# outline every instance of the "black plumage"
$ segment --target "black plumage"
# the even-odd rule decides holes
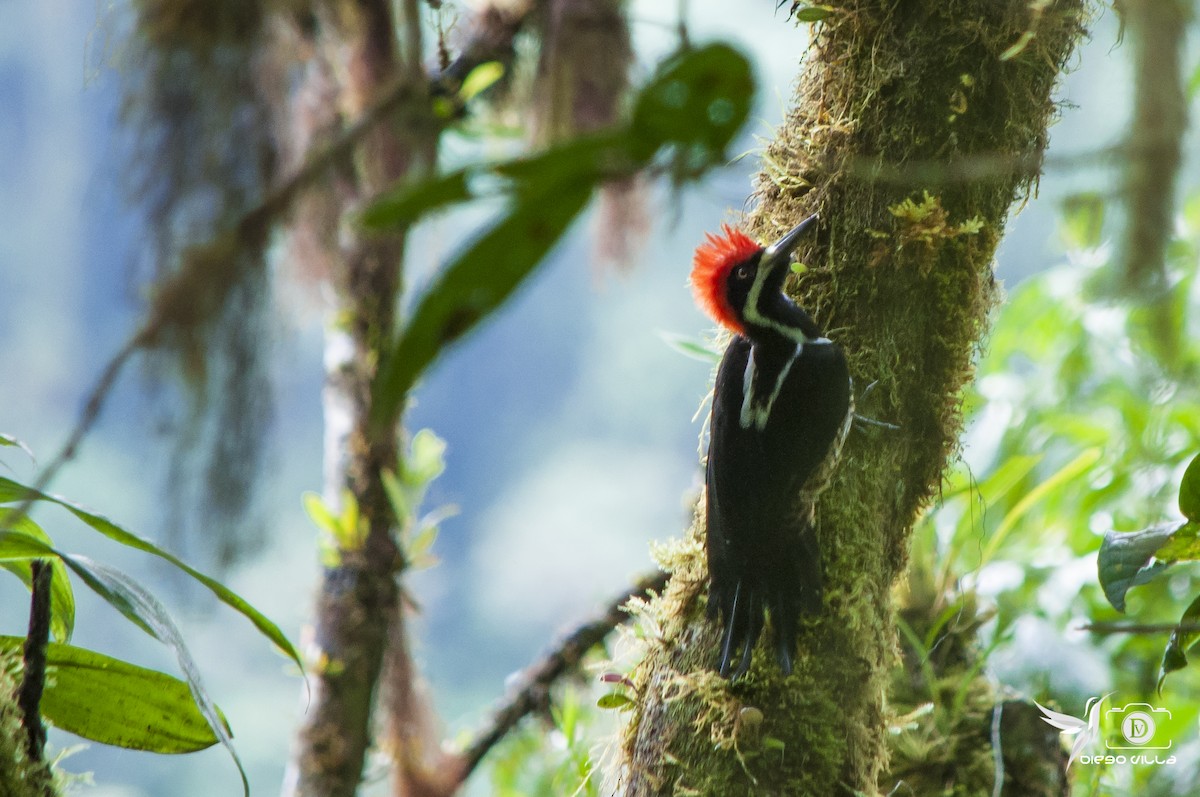
[[[815,502],[835,468],[852,414],[851,381],[841,348],[823,336],[812,318],[782,292],[788,257],[803,224],[773,247],[759,250],[716,277],[726,281],[718,287],[740,330],[732,338],[721,361],[714,386],[707,471],[707,551],[710,574],[709,617],[721,619],[724,631],[718,666],[723,676],[744,674],[764,625],[764,613],[770,617],[777,660],[784,673],[790,672],[800,616],[822,610],[822,566],[815,522]]]

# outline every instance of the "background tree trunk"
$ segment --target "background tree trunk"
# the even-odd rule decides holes
[[[310,92],[333,106],[300,109],[317,114],[315,134],[328,134],[365,117],[382,95],[404,80],[411,89],[411,101],[394,124],[379,124],[366,134],[353,158],[336,166],[331,188],[334,199],[307,221],[314,225],[322,214],[325,228],[315,233],[337,297],[326,329],[325,442],[325,502],[337,511],[350,499],[358,506],[360,545],[340,541],[337,564],[326,568],[317,599],[310,681],[313,691],[285,793],[316,797],[349,797],[358,791],[367,751],[375,739],[374,702],[388,649],[396,656],[407,656],[398,577],[404,563],[394,535],[395,519],[380,478],[384,471],[398,471],[398,421],[372,426],[372,381],[382,352],[391,339],[406,235],[367,235],[344,221],[395,181],[423,176],[433,164],[437,126],[419,123],[427,106],[420,101],[428,87],[422,64],[416,2],[406,4],[402,30],[409,35],[402,50],[396,38],[395,10],[388,0],[316,4],[310,39],[317,52],[309,67]]]
[[[845,0],[815,29],[793,110],[767,151],[749,227],[766,241],[814,211],[822,215],[822,232],[797,254],[808,267],[794,286],[795,294],[847,353],[857,390],[879,383],[860,412],[900,425],[899,431],[857,429],[850,435],[838,475],[819,505],[819,523],[826,582],[826,613],[803,628],[794,674],[785,680],[762,645],[747,677],[730,686],[713,672],[719,633],[704,618],[703,513],[665,563],[675,574],[666,592],[643,611],[658,634],[648,637],[643,661],[632,676],[640,697],[625,738],[622,779],[630,795],[875,794],[886,765],[887,675],[898,660],[892,589],[904,571],[911,526],[935,493],[961,430],[960,390],[972,375],[972,360],[998,292],[990,269],[1009,209],[1035,182],[1055,109],[1050,92],[1083,31],[1084,0],[1037,2],[982,0]]]

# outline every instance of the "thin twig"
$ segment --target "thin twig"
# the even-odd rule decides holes
[[[22,723],[26,731],[29,756],[33,761],[42,761],[46,737],[46,730],[41,720],[40,703],[45,684],[47,648],[51,621],[51,581],[52,569],[49,561],[35,559],[32,563],[31,602],[29,625],[23,651],[23,674],[17,698],[18,706],[22,714]]]
[[[142,326],[109,361],[89,394],[86,402],[69,436],[55,456],[41,472],[25,498],[5,519],[7,527],[13,528],[27,515],[32,505],[47,488],[64,465],[73,458],[82,442],[95,423],[119,374],[132,355],[152,337],[153,331],[150,326]]]
[[[1093,633],[1102,635],[1121,634],[1155,634],[1179,632],[1184,633],[1200,632],[1200,623],[1168,623],[1146,624],[1130,623],[1098,622],[1080,626],[1079,630],[1089,631]]]
[[[521,672],[515,687],[496,709],[486,726],[462,752],[461,780],[465,780],[488,752],[526,716],[547,703],[550,689],[561,677],[576,670],[587,651],[604,640],[613,630],[628,620],[629,614],[623,609],[631,599],[646,596],[653,592],[662,592],[670,575],[666,573],[658,573],[645,577],[611,601],[602,614],[581,625],[557,643],[548,653]]]

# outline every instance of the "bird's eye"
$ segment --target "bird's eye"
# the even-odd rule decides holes
[[[750,273],[750,268],[746,265],[742,265],[737,267],[736,272],[736,277],[741,280],[749,279]]]

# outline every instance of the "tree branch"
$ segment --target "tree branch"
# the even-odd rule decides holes
[[[624,608],[633,598],[646,598],[663,591],[670,574],[663,572],[645,576],[630,588],[611,600],[602,613],[579,626],[564,637],[541,658],[522,671],[509,695],[497,706],[487,724],[463,750],[461,780],[465,780],[490,750],[526,716],[547,704],[551,687],[562,677],[576,670],[587,651],[604,640],[614,630],[630,618]]]
[[[52,569],[49,561],[36,560],[32,562],[31,605],[28,632],[23,647],[23,677],[18,693],[17,702],[22,714],[22,723],[26,731],[29,756],[33,761],[42,761],[46,737],[46,730],[41,720],[40,703],[46,680],[46,659],[51,621],[51,581]]]
[[[1089,631],[1094,634],[1101,635],[1129,634],[1148,635],[1180,632],[1182,634],[1200,632],[1200,623],[1167,623],[1153,624],[1102,622],[1097,622],[1080,626],[1079,630]]]

